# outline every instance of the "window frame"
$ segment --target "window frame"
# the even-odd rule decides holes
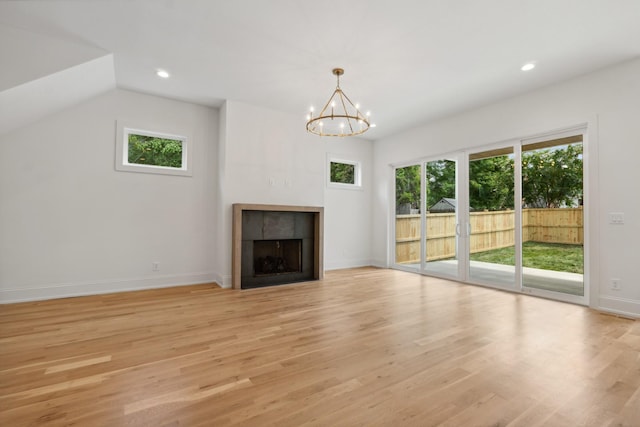
[[[193,175],[192,148],[192,140],[186,132],[176,132],[160,130],[160,126],[144,126],[132,125],[125,122],[117,121],[116,146],[116,152],[115,167],[116,171],[179,176],[186,176],[190,177]],[[129,135],[131,134],[154,137],[166,139],[178,140],[182,142],[182,167],[176,168],[167,166],[147,165],[128,162]]]
[[[356,190],[362,190],[362,171],[361,162],[356,160],[346,159],[344,157],[329,155],[327,158],[327,187],[332,188]],[[338,163],[352,165],[354,166],[354,183],[340,183],[331,181],[331,163]]]

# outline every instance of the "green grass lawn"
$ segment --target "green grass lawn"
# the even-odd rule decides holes
[[[530,242],[523,243],[523,266],[548,270],[568,272],[583,274],[583,245],[577,245],[559,244]],[[506,265],[515,265],[514,247],[508,247],[499,249],[471,254],[471,260]]]

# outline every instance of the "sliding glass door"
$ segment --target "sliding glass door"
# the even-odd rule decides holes
[[[459,262],[458,257],[460,226],[458,215],[458,198],[456,173],[458,160],[454,157],[435,160],[424,163],[423,168],[424,172],[423,176],[425,185],[425,200],[424,209],[426,213],[425,217],[425,248],[422,266],[424,271],[443,276],[458,277]]]
[[[395,168],[395,265],[401,269],[460,279],[459,254],[463,228],[459,218],[460,193],[458,189],[459,161],[455,155]]]
[[[469,238],[469,260],[468,279],[472,282],[510,288],[516,288],[516,247],[514,165],[514,146],[469,154],[468,158],[469,166],[469,204],[467,208],[467,219]]]
[[[422,249],[421,245],[423,233],[423,221],[420,208],[422,205],[421,184],[422,167],[420,163],[403,167],[395,168],[395,265],[404,269],[420,271]]]
[[[583,138],[581,134],[568,137],[529,142],[522,145],[522,266],[522,285],[525,290],[534,290],[580,297],[585,295],[584,282],[583,153]]]
[[[462,152],[395,168],[395,266],[406,270],[574,302],[587,303],[584,275],[584,248],[585,240],[583,208],[583,141],[586,130],[580,129],[549,137],[523,139],[481,151]]]

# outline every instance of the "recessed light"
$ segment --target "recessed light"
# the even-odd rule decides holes
[[[535,68],[535,63],[528,63],[524,65],[521,68],[522,71],[529,71]]]
[[[165,79],[170,77],[170,75],[166,70],[158,69],[156,73],[158,77],[165,78]]]

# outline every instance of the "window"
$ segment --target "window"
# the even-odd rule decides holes
[[[118,132],[116,144],[116,170],[123,171],[188,176],[192,176],[191,165],[191,154],[190,139],[185,136],[130,127],[124,124],[118,123]]]
[[[361,188],[361,176],[360,163],[355,161],[345,160],[341,160],[333,158],[329,158],[328,165],[328,186],[339,188]]]

